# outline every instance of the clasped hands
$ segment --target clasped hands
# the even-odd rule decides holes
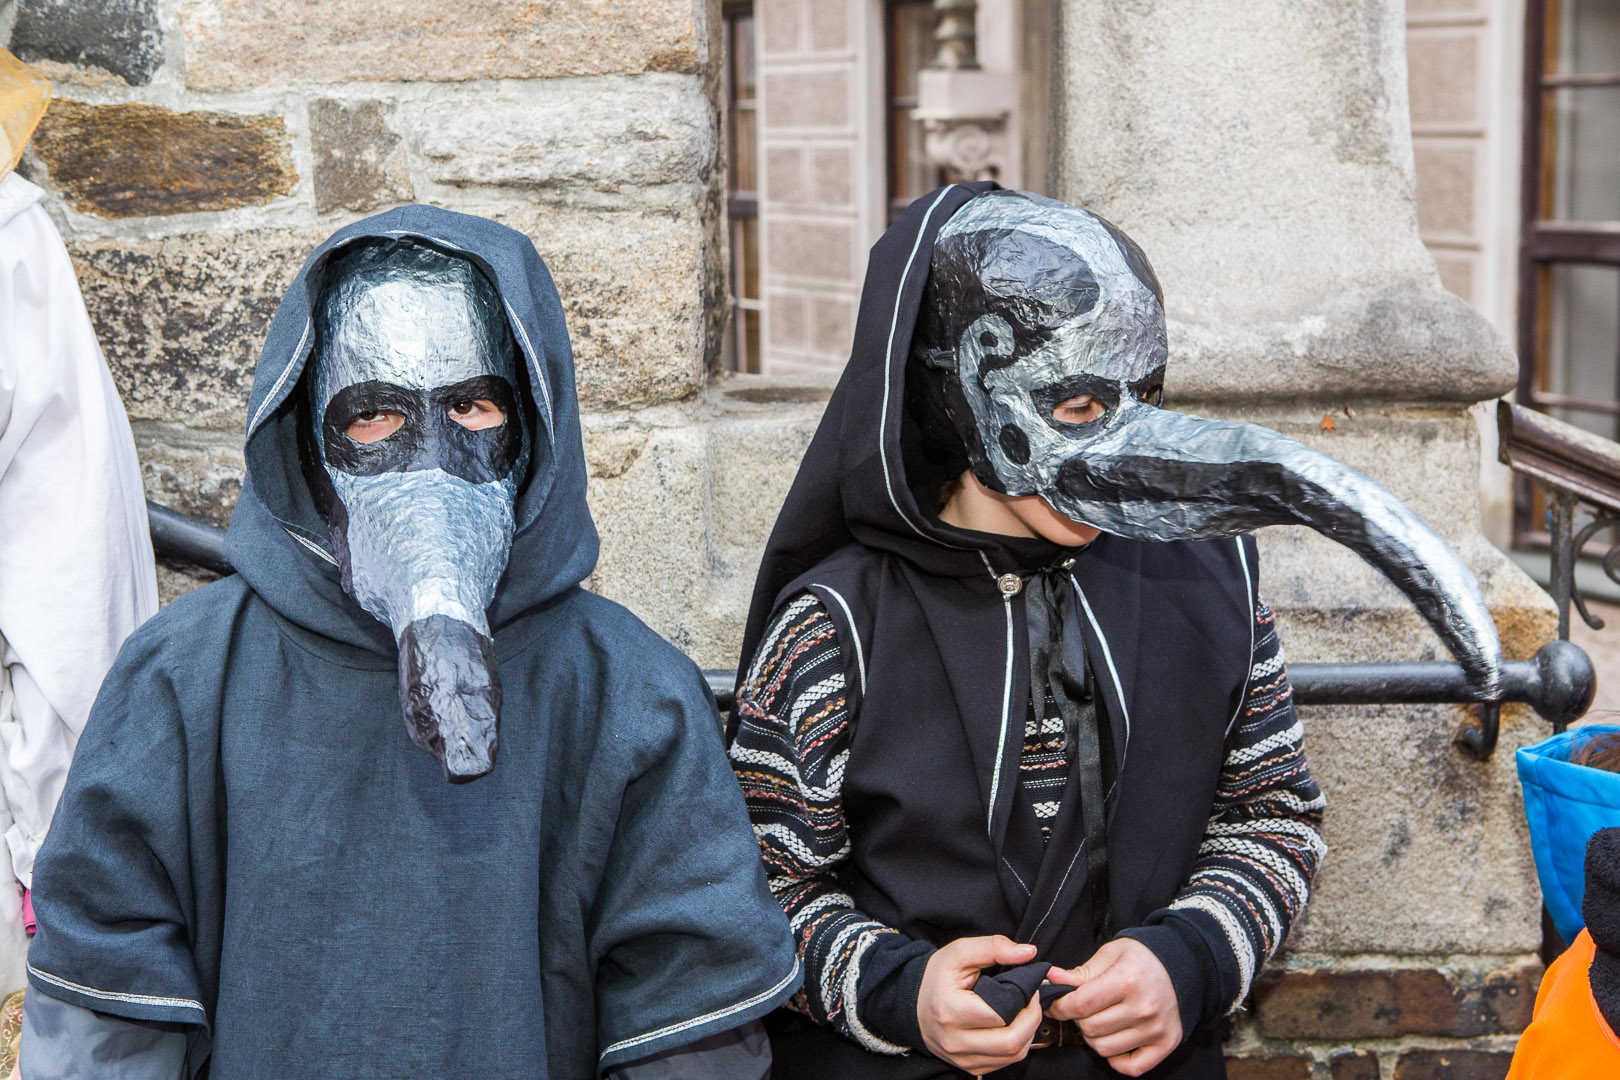
[[[1174,988],[1167,972],[1150,949],[1133,939],[1123,938],[1108,942],[1077,969],[1050,968],[1047,981],[1077,988],[1052,1002],[1044,1014],[1054,1020],[1075,1020],[1087,1044],[1116,1071],[1128,1076],[1140,1076],[1163,1060],[1182,1040],[1182,1028]],[[976,1076],[993,1072],[1025,1058],[1042,1019],[1039,993],[1006,1025],[973,988],[983,969],[1029,963],[1035,959],[1035,946],[1017,944],[1002,935],[958,939],[934,952],[927,963],[918,998],[917,1013],[925,1043],[930,1053]]]

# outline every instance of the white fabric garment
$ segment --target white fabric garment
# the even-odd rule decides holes
[[[65,246],[43,207],[41,190],[13,173],[0,180],[0,794],[0,828],[0,994],[20,985],[20,898],[13,901],[11,879],[29,885],[34,859],[62,790],[72,754],[98,689],[124,638],[157,609],[157,589],[143,492],[130,427],[90,323]]]

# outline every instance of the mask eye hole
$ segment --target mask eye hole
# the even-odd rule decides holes
[[[1060,423],[1079,425],[1093,422],[1106,415],[1107,407],[1099,398],[1090,394],[1080,394],[1060,402],[1052,411],[1052,419]]]
[[[1162,386],[1155,386],[1146,392],[1141,399],[1145,404],[1155,407],[1161,407],[1163,402],[1163,390]]]
[[[374,410],[357,414],[350,419],[345,430],[348,437],[359,443],[369,444],[378,442],[390,436],[404,424],[404,414],[390,410]]]
[[[469,430],[483,430],[504,425],[505,413],[493,400],[486,398],[452,400],[447,407],[447,413],[451,420]]]

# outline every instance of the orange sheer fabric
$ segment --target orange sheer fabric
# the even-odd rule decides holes
[[[1583,929],[1569,949],[1548,968],[1537,996],[1533,1020],[1520,1038],[1507,1080],[1613,1080],[1620,1075],[1620,1041],[1604,1020],[1591,993],[1588,971],[1596,950],[1589,932]]]

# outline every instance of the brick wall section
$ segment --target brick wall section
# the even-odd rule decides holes
[[[1542,969],[1538,960],[1524,957],[1503,968],[1485,972],[1458,973],[1427,968],[1352,970],[1274,970],[1262,975],[1255,997],[1255,1023],[1262,1037],[1283,1039],[1338,1039],[1383,1038],[1404,1035],[1434,1035],[1464,1037],[1519,1033],[1529,1022]]]
[[[1539,959],[1522,956],[1493,964],[1485,957],[1454,956],[1437,966],[1367,966],[1367,957],[1335,956],[1333,966],[1297,967],[1285,956],[1281,964],[1261,976],[1245,1009],[1230,1026],[1228,1068],[1232,1080],[1268,1080],[1285,1077],[1309,1080],[1427,1080],[1431,1077],[1500,1078],[1505,1075],[1516,1037],[1530,1021],[1542,970]]]
[[[1415,1050],[1401,1054],[1394,1065],[1393,1080],[1504,1080],[1510,1067],[1511,1054],[1500,1050]]]
[[[1266,1055],[1262,1054],[1239,1054],[1228,1056],[1226,1060],[1228,1080],[1312,1080],[1313,1063],[1311,1058],[1295,1054]]]
[[[1329,1080],[1380,1080],[1381,1074],[1380,1064],[1377,1055],[1367,1051],[1351,1051],[1335,1054],[1329,1057],[1327,1064]]]

